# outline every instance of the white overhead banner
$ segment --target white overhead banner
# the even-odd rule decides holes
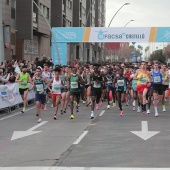
[[[57,42],[67,43],[68,42],[170,42],[170,27],[108,27],[58,27],[56,28],[52,28],[53,34],[56,36]],[[52,42],[54,41],[52,38]]]

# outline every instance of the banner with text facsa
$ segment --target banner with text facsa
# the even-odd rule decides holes
[[[64,66],[62,65],[67,65],[67,43],[57,43],[58,48],[60,57],[60,65]],[[52,41],[51,49],[52,59],[54,64],[55,65],[53,66],[58,65],[58,59],[57,52],[56,48],[57,48],[55,43],[53,42]]]
[[[57,42],[107,42],[170,42],[170,27],[108,27],[70,27],[59,27],[55,28],[56,27],[52,28],[54,35],[56,36]]]

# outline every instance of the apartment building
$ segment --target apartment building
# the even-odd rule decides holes
[[[50,49],[50,29],[47,23],[47,21],[50,25],[51,19],[51,11],[50,13],[51,7],[51,1],[49,0],[17,0],[16,3],[17,10],[16,11],[17,36],[16,41],[16,58],[21,59],[29,60],[33,60],[37,57],[41,57],[44,56],[49,57],[51,56]],[[34,4],[37,3],[38,7]],[[45,16],[46,20],[44,18]]]
[[[51,1],[49,0],[34,0],[34,1],[40,8],[41,9],[39,10],[33,2],[33,0],[2,0],[2,12],[3,34],[4,47],[5,59],[8,60],[15,58],[13,59],[18,59],[33,60],[37,57],[40,57],[45,56],[50,57],[51,54],[50,49],[50,29],[47,24],[43,16],[44,15],[46,19],[50,24],[51,20]],[[40,10],[42,11],[42,15],[40,11]]]
[[[104,26],[105,24],[105,0],[51,0],[51,26],[54,27],[87,27]],[[69,63],[75,59],[80,59],[81,62],[85,62],[98,61],[95,59],[99,59],[100,58],[98,57],[102,55],[101,48],[101,44],[91,43],[70,43],[72,44],[68,44],[68,54],[67,59],[68,57],[68,63]],[[100,18],[98,23],[96,17],[96,16]],[[96,14],[96,8],[98,12]],[[100,45],[100,47],[97,46]],[[98,2],[101,1],[100,3]]]
[[[16,32],[17,34],[16,25],[16,0],[2,0],[2,6],[0,7],[2,11],[2,20],[3,40],[4,54],[4,58],[7,60],[9,60],[15,57],[16,53]]]

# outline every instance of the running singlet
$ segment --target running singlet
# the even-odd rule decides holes
[[[117,77],[116,80],[117,80],[117,84],[116,91],[119,91],[124,92],[126,89],[126,82],[125,77]]]
[[[141,69],[137,76],[138,81],[137,79],[137,85],[146,85],[149,79],[148,74],[148,72],[147,71],[142,71]]]
[[[113,85],[113,81],[114,77],[113,74],[109,75],[110,74],[106,75],[107,81],[108,82],[105,84],[110,85],[112,86]]]
[[[42,79],[42,75],[38,80],[35,76],[34,86],[35,88],[34,87],[35,93],[40,94],[41,92],[45,87],[45,83]],[[46,94],[46,92],[44,89],[44,94]]]
[[[124,74],[129,81],[131,77],[131,75],[133,73],[129,72],[127,73],[126,71]]]
[[[74,93],[79,92],[79,86],[77,80],[79,79],[78,74],[74,75],[71,75],[70,78],[70,92],[76,92]]]
[[[25,73],[23,76],[23,73],[20,73],[19,77],[19,81],[20,80],[23,82],[19,82],[19,88],[21,89],[25,89],[29,88],[28,81],[28,76],[29,78],[28,73]]]
[[[52,85],[52,94],[61,94],[61,85],[62,87],[61,82],[60,78],[59,81],[56,81],[54,77]]]
[[[95,80],[102,81],[103,81],[102,76],[100,76],[100,72],[98,76],[97,74],[97,76],[93,74],[93,87],[96,88],[101,88],[102,87],[101,83],[99,83]]]
[[[162,84],[162,75],[160,71],[160,70],[159,68],[157,74],[153,69],[152,72],[152,78],[153,84]]]
[[[162,81],[164,81],[166,77],[166,74],[162,74]],[[163,84],[165,85],[169,85],[169,81],[168,80]]]
[[[48,82],[49,80],[50,82],[50,76],[52,79],[52,75],[51,77],[50,72],[44,73],[46,72],[42,72],[42,76],[46,78]]]

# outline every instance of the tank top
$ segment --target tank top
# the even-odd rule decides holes
[[[25,89],[29,88],[28,81],[28,77],[29,79],[28,73],[22,74],[24,73],[20,73],[19,78],[19,80],[22,80],[22,82],[19,82],[19,88],[21,89]]]
[[[109,73],[106,77],[107,79],[107,84],[113,84],[113,80],[114,78],[113,74],[109,75]]]
[[[46,72],[42,72],[42,76],[44,77],[49,81],[50,81],[50,77],[53,78],[50,76],[50,72],[44,73]]]
[[[152,72],[152,78],[153,84],[162,84],[162,75],[160,71],[160,70],[159,68],[157,74],[153,69]]]
[[[35,93],[39,93],[37,94],[41,93],[41,92],[45,87],[45,83],[42,78],[42,75],[39,79],[36,77],[35,76],[34,87]],[[44,91],[44,94],[46,94],[46,91]]]
[[[117,79],[117,85],[116,90],[119,91],[124,91],[124,90],[126,87],[126,81],[124,75],[123,77],[119,77],[115,78]]]
[[[102,76],[100,76],[100,72],[98,75],[94,75],[93,73],[93,87],[96,88],[101,88],[102,86],[102,84],[97,82],[96,80],[101,81],[103,81]]]
[[[70,92],[79,92],[79,86],[77,81],[78,77],[79,79],[78,74],[74,75],[71,75],[70,78]]]
[[[147,70],[144,71],[142,70],[141,69],[137,76],[138,81],[137,79],[137,85],[146,85],[149,79]]]
[[[59,81],[56,81],[55,78],[56,77],[54,77],[52,85],[52,94],[61,94],[61,88],[62,84],[61,86],[61,81],[59,78]]]
[[[162,76],[162,81],[164,81],[166,77],[166,74],[163,73]],[[163,84],[165,85],[169,85],[169,81],[168,80]]]

